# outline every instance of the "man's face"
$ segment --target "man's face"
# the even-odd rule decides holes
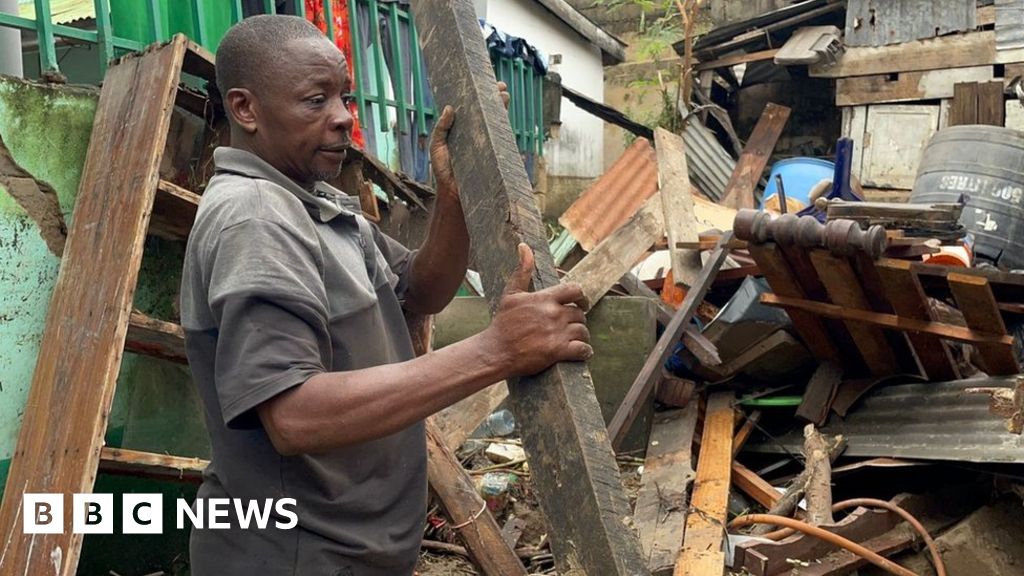
[[[315,181],[330,180],[338,176],[349,145],[353,118],[346,105],[350,88],[350,80],[343,54],[325,38],[291,41],[282,46],[286,63],[273,73],[265,86],[255,89],[252,150],[284,174],[308,189]]]

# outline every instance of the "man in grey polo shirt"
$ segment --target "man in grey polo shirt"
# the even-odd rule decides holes
[[[415,359],[403,314],[436,314],[451,300],[464,276],[468,258],[468,236],[444,140],[455,116],[449,108],[440,117],[432,146],[437,198],[427,238],[418,251],[409,251],[362,218],[357,201],[321,182],[338,176],[354,121],[345,106],[350,86],[343,55],[311,25],[295,17],[263,16],[246,19],[228,32],[217,51],[217,81],[231,125],[231,146],[215,150],[216,172],[205,191],[188,245],[182,287],[182,315],[189,361],[204,405],[213,458],[205,474],[199,498],[229,498],[262,504],[268,499],[295,498],[296,527],[287,531],[273,526],[288,519],[275,513],[266,529],[241,529],[231,507],[230,530],[194,529],[191,546],[192,575],[272,575],[387,576],[412,574],[420,544],[426,504],[425,417],[503,378],[538,372],[556,362],[585,360],[591,355],[578,286],[563,286],[527,294],[534,259],[528,248],[520,245],[520,263],[489,329],[462,342]]]

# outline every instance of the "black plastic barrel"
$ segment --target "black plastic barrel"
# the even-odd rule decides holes
[[[1024,132],[995,126],[967,125],[951,127],[938,131],[931,139],[924,151],[910,200],[915,203],[955,202],[963,194],[969,198],[960,221],[975,238],[975,255],[1009,269],[1024,269],[1024,144]]]

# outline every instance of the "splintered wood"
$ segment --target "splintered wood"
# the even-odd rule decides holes
[[[455,106],[456,120],[448,141],[476,263],[493,311],[502,295],[507,278],[517,264],[517,245],[523,241],[533,249],[536,262],[533,289],[555,286],[559,281],[530,185],[504,107],[496,89],[496,79],[479,26],[472,0],[419,0],[414,15],[437,104]],[[522,428],[523,444],[531,460],[532,481],[551,528],[552,548],[560,573],[636,575],[648,573],[638,540],[628,523],[629,509],[587,366],[581,363],[561,363],[536,376],[509,382],[510,404]]]
[[[652,575],[661,576],[672,573],[682,542],[686,523],[688,492],[694,477],[692,458],[692,449],[698,413],[698,402],[689,402],[686,408],[663,412],[656,417],[651,431],[640,489],[637,498],[634,520]]]

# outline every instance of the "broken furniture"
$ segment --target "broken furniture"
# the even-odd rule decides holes
[[[74,214],[49,312],[25,413],[0,512],[0,525],[5,543],[4,564],[13,573],[50,573],[74,575],[83,537],[69,532],[22,538],[21,493],[91,493],[98,468],[107,466],[123,472],[196,477],[206,463],[198,459],[103,448],[103,440],[123,350],[185,362],[182,327],[132,312],[132,303],[146,234],[161,230],[166,233],[180,229],[180,222],[194,215],[199,196],[160,180],[158,172],[174,104],[184,97],[179,87],[182,72],[213,80],[213,56],[180,34],[167,43],[116,61],[108,70],[100,96]]]

